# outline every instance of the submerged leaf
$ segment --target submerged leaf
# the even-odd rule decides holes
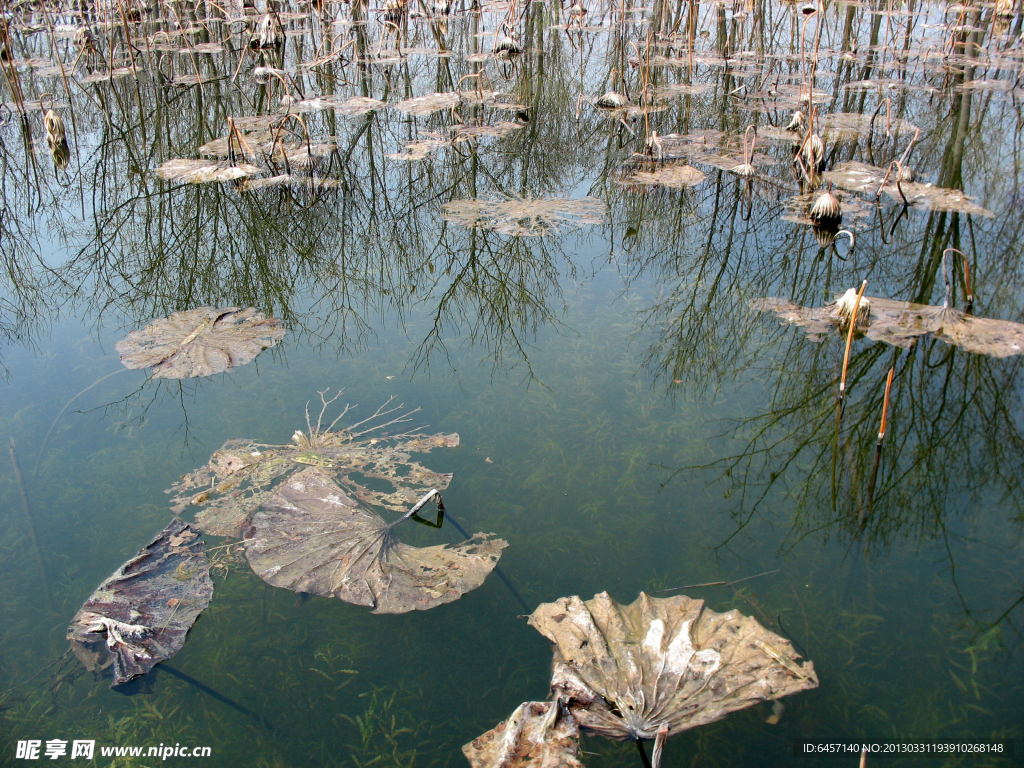
[[[203,541],[189,525],[175,518],[157,537],[101,584],[77,612],[68,628],[67,637],[76,656],[91,671],[113,668],[112,688],[146,673],[159,662],[170,658],[184,645],[185,635],[212,599],[213,589]]]
[[[615,602],[604,592],[586,602],[575,596],[540,605],[529,618],[529,623],[554,643],[552,690],[569,708],[581,727],[611,738],[625,740],[654,739],[660,729],[667,726],[669,735],[715,721],[737,710],[819,685],[811,662],[800,664],[789,641],[765,629],[757,621],[734,610],[719,614],[704,608],[704,601],[686,597],[652,598],[643,593],[628,607]]]
[[[952,307],[924,305],[865,295],[864,300],[870,303],[870,315],[864,325],[858,320],[858,327],[868,338],[904,348],[911,346],[918,337],[931,336],[951,345],[962,347],[966,351],[1000,358],[1020,354],[1024,351],[1024,325],[1008,321],[974,317]],[[815,341],[822,340],[829,332],[844,327],[835,302],[818,308],[802,307],[778,298],[765,298],[750,303],[753,309],[773,312],[786,322],[805,328],[809,338]]]
[[[154,378],[188,378],[212,375],[249,362],[263,350],[278,343],[285,334],[279,320],[252,309],[202,307],[189,311],[173,313],[170,317],[156,320],[140,330],[135,330],[114,346],[127,368],[152,367]]]
[[[460,200],[453,201],[443,206],[441,215],[448,221],[468,227],[476,227],[514,236],[540,236],[602,223],[606,215],[607,208],[604,202],[591,196],[578,199],[544,198],[511,198]]]
[[[579,748],[579,731],[575,720],[565,711],[561,703],[557,702],[525,702],[518,707],[507,720],[461,748],[472,768],[584,768],[577,757]]]
[[[244,535],[247,540],[246,555],[253,570],[271,585],[325,597],[336,597],[350,603],[372,607],[374,613],[402,613],[414,610],[424,610],[455,600],[480,585],[495,566],[507,542],[479,533],[459,544],[416,548],[400,542],[392,529],[405,518],[390,524],[346,495],[323,470],[313,467],[294,474],[256,513]]]

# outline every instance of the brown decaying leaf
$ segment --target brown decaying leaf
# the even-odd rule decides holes
[[[705,609],[703,601],[686,597],[652,598],[643,593],[628,607],[614,602],[605,592],[586,602],[575,596],[538,606],[528,622],[555,644],[551,687],[556,697],[565,702],[581,727],[617,740],[654,739],[660,727],[667,726],[669,735],[715,721],[736,710],[818,686],[812,663],[799,664],[790,642],[762,627],[755,619],[741,615],[737,610],[719,613]]]
[[[1001,358],[1021,354],[1024,349],[1024,325],[1008,321],[974,317],[952,307],[924,305],[876,297],[865,296],[870,312],[863,330],[868,338],[904,348],[909,347],[921,336],[931,336],[949,344],[961,347],[969,352]],[[843,327],[834,303],[817,308],[801,307],[779,298],[766,298],[750,302],[753,309],[773,312],[786,322],[805,328],[809,339],[816,341],[821,340],[830,332]],[[858,331],[863,326],[858,319]]]
[[[559,702],[525,702],[518,707],[507,720],[461,748],[472,768],[584,768],[577,757],[579,736],[578,725]]]
[[[192,310],[174,313],[169,317],[156,320],[140,330],[134,330],[114,346],[127,368],[153,368],[153,378],[188,378],[212,375],[249,362],[264,349],[279,343],[285,332],[277,318],[269,317],[254,309],[200,307]]]
[[[607,213],[607,207],[603,201],[591,196],[577,199],[547,198],[508,198],[461,200],[452,201],[442,207],[442,217],[448,221],[468,227],[476,227],[514,236],[540,236],[602,223]]]
[[[402,513],[432,487],[444,491],[453,476],[435,472],[410,459],[410,452],[426,452],[439,447],[455,447],[460,443],[457,433],[429,435],[406,433],[389,438],[367,436],[376,429],[366,425],[362,431],[345,429],[321,431],[307,419],[308,435],[296,431],[291,444],[269,445],[242,439],[228,440],[204,466],[184,476],[167,492],[174,494],[172,509],[179,514],[192,504],[204,507],[196,516],[196,524],[205,534],[238,537],[251,516],[273,493],[287,475],[308,465],[318,466],[331,474],[346,492],[362,503]],[[361,424],[396,413],[385,405]],[[404,412],[395,421],[405,421],[409,414]]]
[[[76,656],[91,671],[113,668],[112,688],[146,673],[159,662],[171,658],[183,645],[186,634],[212,598],[213,588],[203,542],[187,523],[175,518],[154,540],[119,568],[95,590],[75,615],[68,629],[67,637]]]
[[[460,544],[416,548],[400,542],[393,529],[404,517],[389,525],[373,512],[358,505],[319,468],[312,467],[292,475],[257,512],[245,533],[247,558],[255,573],[272,585],[370,607],[373,613],[403,613],[413,610],[425,610],[455,600],[480,585],[495,566],[507,542],[479,532]]]

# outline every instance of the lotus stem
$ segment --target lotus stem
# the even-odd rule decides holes
[[[39,541],[34,517],[16,452],[14,437],[9,437],[9,452],[22,499],[24,510],[28,524],[32,544],[36,555],[42,583],[49,608],[52,613],[57,613],[46,567]]]
[[[652,764],[645,751],[642,740],[636,737],[635,741],[636,747],[640,755],[642,765],[646,768],[653,768]]]
[[[949,306],[951,287],[950,279],[948,274],[946,260],[947,254],[951,252],[958,254],[963,258],[963,264],[967,306],[966,311],[971,312],[973,308],[973,302],[974,298],[970,282],[969,261],[967,255],[957,248],[949,247],[943,250],[943,273],[947,288],[946,306]]]
[[[885,437],[887,428],[887,415],[890,403],[890,395],[894,372],[894,366],[888,372],[883,401],[883,407],[878,435],[877,445],[880,450]]]
[[[848,330],[839,390],[839,397],[841,402],[844,398],[850,353],[855,326],[860,303],[866,289],[867,284],[867,280],[864,280],[855,300],[851,316]]]

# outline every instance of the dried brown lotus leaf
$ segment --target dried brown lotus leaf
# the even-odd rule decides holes
[[[156,664],[171,657],[183,646],[186,634],[212,598],[213,588],[203,542],[187,524],[175,518],[156,538],[125,563],[99,586],[74,616],[66,634],[77,658],[90,670],[102,670],[112,667],[112,688],[146,673]]]
[[[255,573],[271,585],[325,597],[336,597],[350,603],[371,607],[373,613],[403,613],[413,610],[425,610],[447,603],[480,586],[495,566],[507,542],[479,532],[460,544],[416,548],[399,541],[393,529],[404,517],[390,524],[346,495],[322,469],[315,466],[292,475],[256,513],[245,533],[247,558]]]
[[[115,345],[123,364],[129,368],[153,368],[153,378],[188,378],[206,376],[226,371],[249,362],[264,349],[279,343],[285,332],[278,319],[266,315],[252,308],[241,309],[236,307],[219,308],[201,307],[153,321],[143,329],[133,331]]]
[[[584,768],[578,759],[579,743],[579,731],[575,720],[567,713],[559,702],[525,702],[518,707],[507,720],[461,748],[472,768]]]
[[[666,165],[651,171],[637,170],[630,175],[621,179],[620,183],[626,186],[659,186],[680,189],[695,186],[705,180],[706,176],[702,171],[691,166],[685,165]]]
[[[864,296],[870,304],[870,319],[862,330],[868,338],[904,348],[911,346],[919,337],[930,336],[970,352],[1001,358],[1021,354],[1024,349],[1024,325],[1009,321],[974,317],[951,307],[924,305],[878,297]],[[834,303],[817,308],[802,307],[781,299],[767,298],[750,302],[753,309],[773,312],[786,322],[803,327],[811,340],[818,341],[842,326]]]
[[[450,109],[458,105],[463,97],[458,93],[449,92],[445,93],[435,93],[404,100],[391,105],[397,110],[413,116],[427,116],[441,110]]]
[[[667,727],[670,735],[715,721],[732,712],[819,685],[811,662],[800,663],[790,643],[736,610],[720,613],[705,609],[703,601],[686,597],[652,598],[643,593],[631,605],[619,605],[604,592],[585,602],[576,595],[538,606],[528,622],[555,644],[551,686],[555,696],[565,702],[582,728],[619,740],[654,739],[660,728]]]
[[[309,437],[298,431],[291,444],[269,445],[243,439],[228,440],[211,458],[207,464],[184,476],[166,492],[173,494],[172,508],[178,515],[192,505],[200,507],[195,523],[202,532],[213,535],[238,537],[255,511],[275,493],[276,489],[288,475],[310,465],[318,466],[330,475],[348,494],[364,504],[402,513],[432,488],[445,490],[453,477],[449,474],[434,472],[411,459],[410,452],[426,452],[441,447],[455,447],[460,443],[458,434],[404,434],[397,438],[377,437],[342,430],[317,432]]]
[[[155,170],[157,174],[162,179],[176,182],[199,183],[230,181],[240,179],[263,172],[262,168],[248,164],[232,164],[201,159],[173,159],[165,162]]]
[[[452,201],[442,207],[442,217],[448,221],[468,227],[476,227],[514,236],[540,236],[602,223],[606,217],[607,207],[603,201],[592,197],[574,199],[552,198],[501,198]]]

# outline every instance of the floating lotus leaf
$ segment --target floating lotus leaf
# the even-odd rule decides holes
[[[456,125],[451,128],[454,142],[471,138],[494,137],[503,137],[523,128],[523,124],[509,121],[499,121],[492,125]]]
[[[931,184],[919,182],[903,182],[897,187],[894,176],[895,170],[881,190],[901,204],[905,195],[908,204],[932,210],[945,210],[990,217],[992,212],[980,206],[960,190],[937,187]],[[837,186],[851,191],[875,193],[885,179],[886,173],[885,169],[856,161],[849,161],[838,164],[835,169],[822,175],[824,181],[833,183]]]
[[[607,208],[604,202],[591,196],[577,199],[546,198],[508,198],[461,200],[453,201],[443,206],[441,215],[448,221],[468,227],[477,227],[515,236],[540,236],[602,223],[607,213]]]
[[[420,132],[424,138],[407,143],[405,152],[399,153],[391,153],[384,155],[390,159],[404,161],[418,161],[426,158],[431,152],[442,147],[451,146],[452,142],[439,134]]]
[[[357,117],[385,106],[384,102],[374,99],[366,97],[353,97],[343,101],[334,102],[334,109],[336,113],[346,117]]]
[[[434,93],[401,101],[393,105],[395,109],[413,116],[427,116],[443,109],[451,109],[460,103],[462,96],[458,93],[449,92],[445,93]]]
[[[705,180],[706,176],[702,171],[691,166],[685,165],[666,165],[651,171],[638,170],[621,180],[621,183],[627,186],[659,186],[680,189],[695,186]]]
[[[582,728],[619,740],[654,739],[661,728],[667,726],[669,735],[721,719],[731,712],[819,685],[811,662],[800,664],[789,641],[765,629],[754,619],[733,610],[721,614],[705,609],[703,601],[681,596],[654,599],[643,593],[631,605],[622,606],[603,593],[586,602],[575,596],[540,605],[529,618],[529,623],[554,643],[552,690],[567,705]]]
[[[193,183],[200,183],[230,181],[260,173],[264,170],[257,166],[246,164],[233,165],[226,163],[200,159],[178,159],[167,160],[155,170],[160,178],[170,181]]]
[[[140,330],[135,330],[114,346],[127,368],[153,368],[153,378],[188,378],[212,375],[249,362],[263,350],[278,343],[285,333],[278,319],[267,316],[252,308],[240,309],[235,307],[219,308],[202,307],[192,310],[173,313],[170,317],[156,320]]]
[[[213,588],[203,542],[189,525],[175,518],[156,538],[103,582],[76,613],[68,629],[67,637],[76,656],[91,671],[113,668],[112,688],[146,673],[159,662],[170,658],[183,646],[186,634],[212,598]]]
[[[496,564],[507,542],[479,532],[460,544],[415,548],[399,541],[393,530],[406,516],[390,524],[352,499],[320,468],[311,467],[291,476],[254,516],[245,533],[247,558],[254,572],[271,585],[371,607],[373,613],[403,613],[413,610],[424,610],[453,601],[482,584]]]
[[[402,513],[432,487],[441,490],[448,487],[453,476],[435,472],[410,459],[411,452],[426,452],[439,447],[456,447],[459,443],[458,433],[429,435],[406,433],[394,438],[368,436],[382,427],[365,426],[379,416],[395,414],[396,410],[385,410],[383,406],[374,415],[360,423],[365,429],[321,430],[307,422],[308,436],[297,430],[290,445],[269,445],[242,439],[228,440],[204,466],[182,477],[168,492],[174,494],[171,507],[178,514],[192,504],[203,507],[196,517],[196,526],[205,533],[222,536],[239,536],[253,513],[270,498],[287,475],[311,465],[319,467],[333,477],[348,493],[362,503]],[[387,423],[405,422],[408,412]]]
[[[1020,354],[1024,349],[1024,325],[1008,321],[974,317],[952,307],[924,305],[876,297],[866,296],[862,299],[869,304],[869,315],[864,326],[858,318],[858,330],[862,330],[868,338],[904,348],[909,347],[921,336],[930,336],[972,352],[1000,358]],[[786,322],[805,328],[809,338],[815,341],[822,340],[829,332],[844,327],[834,303],[817,308],[802,307],[778,298],[765,298],[750,303],[753,309],[773,312]]]
[[[854,113],[829,113],[821,120],[820,131],[823,138],[828,141],[848,140],[868,133],[872,123],[872,114]],[[888,122],[885,114],[881,113],[874,117],[874,132],[884,134],[887,127],[892,134],[903,133],[913,135],[918,127],[906,120],[895,118]]]
[[[518,707],[508,719],[461,748],[472,768],[583,768],[583,764],[577,759],[579,735],[577,724],[560,703],[556,702],[525,702]]]
[[[343,181],[338,178],[303,175],[280,174],[276,176],[253,179],[247,179],[241,182],[239,186],[240,191],[247,192],[254,192],[262,189],[286,187],[295,188],[304,188],[316,191],[337,189],[343,185]]]

